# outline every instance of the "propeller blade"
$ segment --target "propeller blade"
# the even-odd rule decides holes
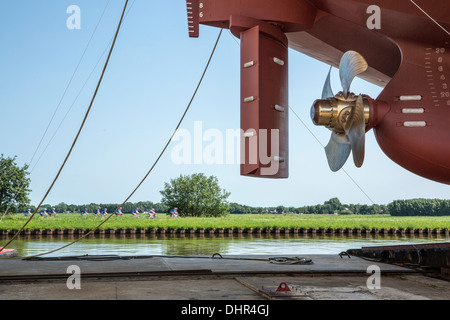
[[[367,62],[362,55],[354,51],[347,51],[342,57],[340,62],[339,69],[339,73],[342,86],[345,97],[347,97],[352,80],[353,82],[354,77],[363,72],[367,70],[368,66]]]
[[[330,140],[328,144],[325,148],[327,158],[330,169],[334,172],[338,171],[345,163],[349,156],[351,150],[351,146],[349,141],[346,135],[336,133],[332,132]]]
[[[328,75],[325,82],[322,93],[322,99],[326,99],[332,97],[334,97],[334,95],[332,91],[330,80],[330,76],[332,67],[330,67],[330,69],[328,73]]]
[[[365,129],[364,108],[363,99],[361,95],[359,95],[356,101],[355,105],[352,109],[347,121],[344,126],[344,129],[347,134],[348,138],[350,142],[354,161],[356,167],[361,167],[363,163],[364,159],[365,151]]]

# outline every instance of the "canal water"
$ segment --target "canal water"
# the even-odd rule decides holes
[[[123,256],[146,255],[210,255],[217,253],[224,255],[255,255],[259,254],[278,255],[337,254],[346,250],[372,246],[418,244],[450,242],[450,238],[443,236],[421,236],[405,237],[380,235],[360,236],[306,236],[300,235],[296,236],[274,235],[236,235],[209,236],[149,235],[92,236],[84,239],[56,252],[46,255],[48,257],[82,255],[119,255]],[[8,248],[18,250],[19,256],[24,257],[48,252],[62,247],[72,242],[77,237],[59,236],[30,236],[26,237],[20,237],[11,243]],[[0,246],[8,240],[4,237],[0,242]]]

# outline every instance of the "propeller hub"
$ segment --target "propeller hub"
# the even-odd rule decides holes
[[[344,127],[351,113],[351,109],[355,106],[357,96],[351,93],[346,100],[340,92],[335,97],[326,99],[319,99],[314,102],[311,108],[310,115],[314,124],[318,126],[324,126],[337,133],[345,133]],[[369,104],[367,100],[363,98],[364,104],[364,113],[365,123],[368,124],[369,120]]]

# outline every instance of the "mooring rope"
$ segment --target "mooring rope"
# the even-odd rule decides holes
[[[52,189],[59,177],[74,148],[83,128],[91,109],[98,92],[101,83],[108,65],[109,61],[115,45],[117,37],[121,27],[125,11],[126,11],[128,0],[126,0],[118,26],[107,58],[92,98],[76,136],[64,160],[53,181],[39,204],[29,218],[24,224],[16,233],[2,248],[6,248],[24,229],[33,218]]]
[[[153,164],[146,174],[139,183],[136,187],[117,209],[112,213],[103,221],[95,227],[77,239],[76,239],[68,244],[54,250],[39,254],[31,256],[25,258],[29,258],[36,257],[56,252],[69,246],[85,238],[93,232],[94,232],[111,218],[112,218],[119,208],[124,206],[125,204],[134,194],[140,187],[148,177],[155,167],[165,152],[172,140],[184,119],[187,113],[190,108],[203,80],[215,52],[221,36],[223,29],[221,29],[207,63],[205,67],[201,77],[195,90],[186,108],[175,129],[166,144]]]

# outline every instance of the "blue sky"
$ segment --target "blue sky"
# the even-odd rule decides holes
[[[219,32],[216,28],[201,26],[199,39],[188,38],[185,2],[136,0],[124,22],[108,68],[91,112],[71,157],[45,203],[120,203],[128,196],[149,169],[172,133],[193,93]],[[238,164],[200,164],[178,165],[171,159],[174,142],[146,181],[130,201],[161,201],[160,191],[166,182],[180,175],[199,172],[217,176],[222,187],[231,192],[230,201],[255,206],[300,206],[321,203],[336,196],[344,203],[386,204],[396,199],[413,198],[448,198],[450,186],[427,180],[405,170],[390,160],[379,148],[372,130],[366,135],[366,158],[362,168],[355,168],[350,158],[344,167],[351,179],[342,171],[334,173],[329,170],[324,150],[315,137],[325,146],[331,133],[322,127],[314,126],[309,117],[310,106],[320,95],[329,66],[290,49],[289,54],[290,106],[302,119],[303,123],[290,113],[290,178],[281,180],[259,179],[240,176]],[[0,39],[2,46],[0,53],[0,109],[1,113],[0,152],[7,156],[16,156],[19,166],[29,162],[48,124],[58,105],[108,0],[62,0],[36,1],[27,0],[5,1],[0,12]],[[46,135],[31,165],[31,201],[37,205],[50,185],[70,147],[90,101],[106,57],[93,69],[114,34],[125,1],[111,0],[83,59],[57,111]],[[240,124],[239,42],[225,29],[215,55],[201,87],[181,127],[193,133],[194,121],[201,121],[203,130],[216,129],[224,133],[228,129],[238,129]],[[357,78],[352,85],[352,91],[376,98],[382,89]],[[69,30],[65,24],[70,15],[66,11],[71,4],[81,8],[81,29]],[[333,69],[332,84],[335,93],[340,89],[337,70]],[[70,110],[61,127],[57,129],[68,110]],[[80,93],[81,89],[93,70],[92,76]]]

